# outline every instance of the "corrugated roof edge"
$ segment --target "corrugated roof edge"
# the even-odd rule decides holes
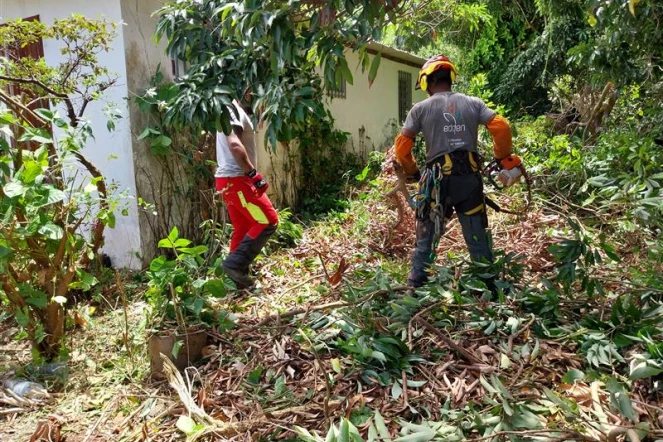
[[[381,53],[383,58],[397,62],[420,69],[423,64],[425,63],[426,59],[399,49],[394,48],[374,41],[368,43],[367,49],[369,53],[374,54]]]

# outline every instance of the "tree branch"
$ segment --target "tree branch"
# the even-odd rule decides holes
[[[453,350],[459,355],[472,364],[478,365],[482,365],[482,361],[475,355],[469,351],[465,349],[456,343],[439,330],[432,325],[422,317],[416,317],[415,322],[419,323],[430,332],[432,333]]]
[[[2,80],[24,84],[32,84],[42,89],[46,92],[62,100],[67,108],[67,114],[71,124],[73,127],[77,127],[78,119],[73,104],[69,95],[62,93],[56,91],[39,80],[31,79],[24,79],[4,76],[0,75],[0,80]]]
[[[13,97],[0,88],[0,101],[4,102],[5,104],[22,118],[25,120],[29,120],[30,117],[42,124],[47,126],[48,121],[18,101]],[[27,114],[27,118],[24,114]]]
[[[86,168],[90,175],[97,179],[96,184],[97,190],[99,194],[100,202],[99,202],[101,210],[109,210],[109,204],[107,198],[107,188],[105,180],[99,169],[79,152],[73,152],[78,161]],[[96,255],[103,242],[103,235],[105,224],[97,218],[93,226],[92,233],[92,251],[94,255]],[[82,266],[86,266],[90,260],[87,253],[81,255],[79,263]]]
[[[32,84],[39,87],[48,93],[59,98],[69,98],[67,94],[58,92],[46,85],[42,82],[31,78],[29,79],[20,78],[4,76],[5,75],[0,75],[0,80],[3,80],[9,82],[23,84]]]

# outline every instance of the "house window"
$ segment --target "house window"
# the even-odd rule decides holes
[[[398,71],[398,101],[399,121],[404,122],[407,116],[409,110],[412,104],[412,74],[404,71]]]
[[[327,89],[327,95],[332,98],[346,99],[346,81],[344,77],[342,77],[340,83],[341,84],[334,84]]]

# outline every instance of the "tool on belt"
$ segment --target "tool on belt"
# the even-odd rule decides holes
[[[419,182],[419,192],[407,199],[410,206],[414,209],[416,217],[421,220],[429,217],[434,222],[437,240],[445,232],[445,212],[448,205],[448,196],[445,188],[442,184],[446,177],[452,174],[458,174],[462,175],[479,172],[498,190],[503,190],[517,183],[524,177],[527,188],[527,201],[525,207],[519,210],[511,210],[500,207],[497,203],[484,194],[484,201],[485,205],[498,212],[516,215],[523,215],[529,209],[532,200],[531,193],[531,180],[518,156],[513,154],[501,160],[494,159],[482,168],[483,162],[481,156],[474,152],[456,151],[443,156],[441,161],[434,163],[425,169]],[[407,195],[404,181],[402,185],[394,188],[391,193],[401,190]],[[399,177],[399,182],[406,179],[401,169]],[[399,219],[402,214],[399,208]]]
[[[466,176],[479,174],[481,170],[481,157],[476,153],[463,150],[457,150],[443,155],[438,159],[428,164],[423,173],[419,185],[419,191],[413,198],[415,213],[417,220],[429,219],[433,224],[433,252],[437,247],[438,243],[446,228],[446,222],[451,216],[455,210],[461,210],[467,214],[483,212],[484,221],[487,225],[487,218],[485,212],[485,202],[483,196],[483,190],[479,189],[474,198],[464,199],[463,204],[469,205],[461,209],[451,204],[459,198],[452,196],[457,192],[463,192],[463,189],[457,186],[453,186],[448,182],[452,176]],[[480,177],[477,182],[481,185]]]

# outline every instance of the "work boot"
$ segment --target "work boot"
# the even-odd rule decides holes
[[[255,286],[255,282],[252,278],[248,276],[248,272],[245,272],[241,270],[232,268],[223,263],[222,267],[227,276],[233,281],[238,289],[249,289]]]
[[[236,284],[244,286],[243,288],[252,287],[255,283],[248,275],[248,268],[255,259],[262,249],[271,235],[276,231],[276,225],[268,225],[256,238],[252,238],[247,234],[236,249],[227,256],[222,265],[227,274]]]

